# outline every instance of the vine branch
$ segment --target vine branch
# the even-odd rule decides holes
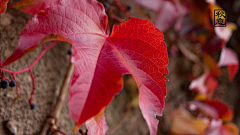
[[[58,95],[57,101],[54,108],[52,112],[47,119],[44,125],[40,135],[46,135],[48,130],[50,129],[53,132],[59,132],[58,128],[59,124],[59,118],[62,108],[64,101],[66,97],[68,88],[70,83],[71,77],[74,71],[74,65],[70,63],[66,73],[65,76],[65,78],[63,82],[61,87],[59,97]]]

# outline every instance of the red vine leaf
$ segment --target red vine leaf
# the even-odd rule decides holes
[[[29,14],[34,15],[40,11],[41,10],[45,10],[46,8],[47,7],[52,3],[56,1],[57,0],[21,0],[16,3],[10,6],[13,8],[15,8],[21,10],[21,11]]]
[[[237,73],[239,66],[239,61],[236,53],[232,50],[228,48],[224,47],[222,50],[219,62],[218,61],[218,66],[222,67],[223,66],[228,66],[228,72],[229,80],[232,81],[233,81],[234,78]]]
[[[191,104],[196,106],[196,107],[204,112],[210,116],[214,119],[217,120],[222,119],[222,121],[226,122],[231,120],[233,117],[233,111],[224,103],[218,100],[214,100],[206,99],[207,100],[199,101],[194,101],[188,102]]]
[[[59,40],[71,42],[74,54],[70,60],[75,66],[75,71],[70,86],[69,106],[71,117],[78,123],[77,127],[87,120],[98,114],[103,107],[107,106],[112,99],[114,95],[120,91],[122,86],[122,74],[130,73],[134,75],[140,87],[140,107],[150,129],[151,135],[156,134],[157,130],[158,120],[154,117],[161,114],[162,109],[164,106],[164,98],[166,94],[166,79],[164,75],[169,73],[166,67],[168,63],[166,45],[163,41],[163,35],[150,21],[133,18],[120,24],[114,26],[110,37],[105,33],[107,25],[107,18],[104,7],[95,0],[58,0],[45,10],[40,12],[31,19],[21,34],[19,39],[17,48],[14,52],[2,65],[6,65],[18,59],[26,53],[34,48],[40,43],[52,40]],[[49,36],[50,33],[54,36]],[[65,38],[60,38],[62,36]]]
[[[8,0],[1,0],[0,3],[0,14],[4,13],[5,12],[7,8],[7,3],[10,1]]]

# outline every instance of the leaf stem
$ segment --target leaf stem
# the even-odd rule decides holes
[[[12,74],[19,74],[27,71],[31,69],[39,60],[44,54],[45,52],[55,45],[61,42],[59,41],[57,41],[50,44],[50,45],[43,49],[43,50],[40,54],[30,66],[22,70],[16,71],[14,71],[14,72],[4,68],[1,68],[2,71],[8,72]]]
[[[35,90],[36,86],[35,88],[35,79],[31,70],[30,68],[29,71],[29,72],[31,76],[32,80],[32,84],[33,90],[32,88],[31,96],[29,100],[29,104],[32,105],[32,102]]]
[[[46,121],[40,135],[46,135],[48,130],[52,124],[53,125],[54,125],[58,127],[59,123],[59,118],[62,108],[63,104],[67,94],[67,90],[68,90],[71,78],[74,71],[74,65],[71,63],[70,63],[66,73],[65,76],[65,78],[63,82],[61,87],[59,97],[58,95],[57,101],[54,108],[52,112]]]

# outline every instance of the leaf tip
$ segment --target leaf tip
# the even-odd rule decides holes
[[[76,124],[73,130],[73,133],[77,133],[77,132],[80,128],[80,124]]]

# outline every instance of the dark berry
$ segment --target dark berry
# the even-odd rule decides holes
[[[16,81],[15,80],[11,80],[11,82],[9,84],[10,87],[15,87],[16,85]]]
[[[121,93],[125,92],[125,89],[123,87],[120,92]]]
[[[168,50],[168,55],[172,55],[173,53],[173,51],[172,50]]]
[[[127,8],[128,10],[132,10],[133,8],[133,6],[132,5],[128,5]]]
[[[79,133],[83,134],[83,132],[80,128],[79,131]]]
[[[9,82],[6,80],[2,80],[1,82],[1,86],[4,90],[5,89],[9,86]]]
[[[69,49],[67,53],[70,55],[73,55],[72,49]]]
[[[36,107],[36,105],[35,104],[31,104],[31,108],[33,111]]]
[[[106,9],[108,9],[110,6],[111,5],[107,2],[104,2],[103,4]]]

